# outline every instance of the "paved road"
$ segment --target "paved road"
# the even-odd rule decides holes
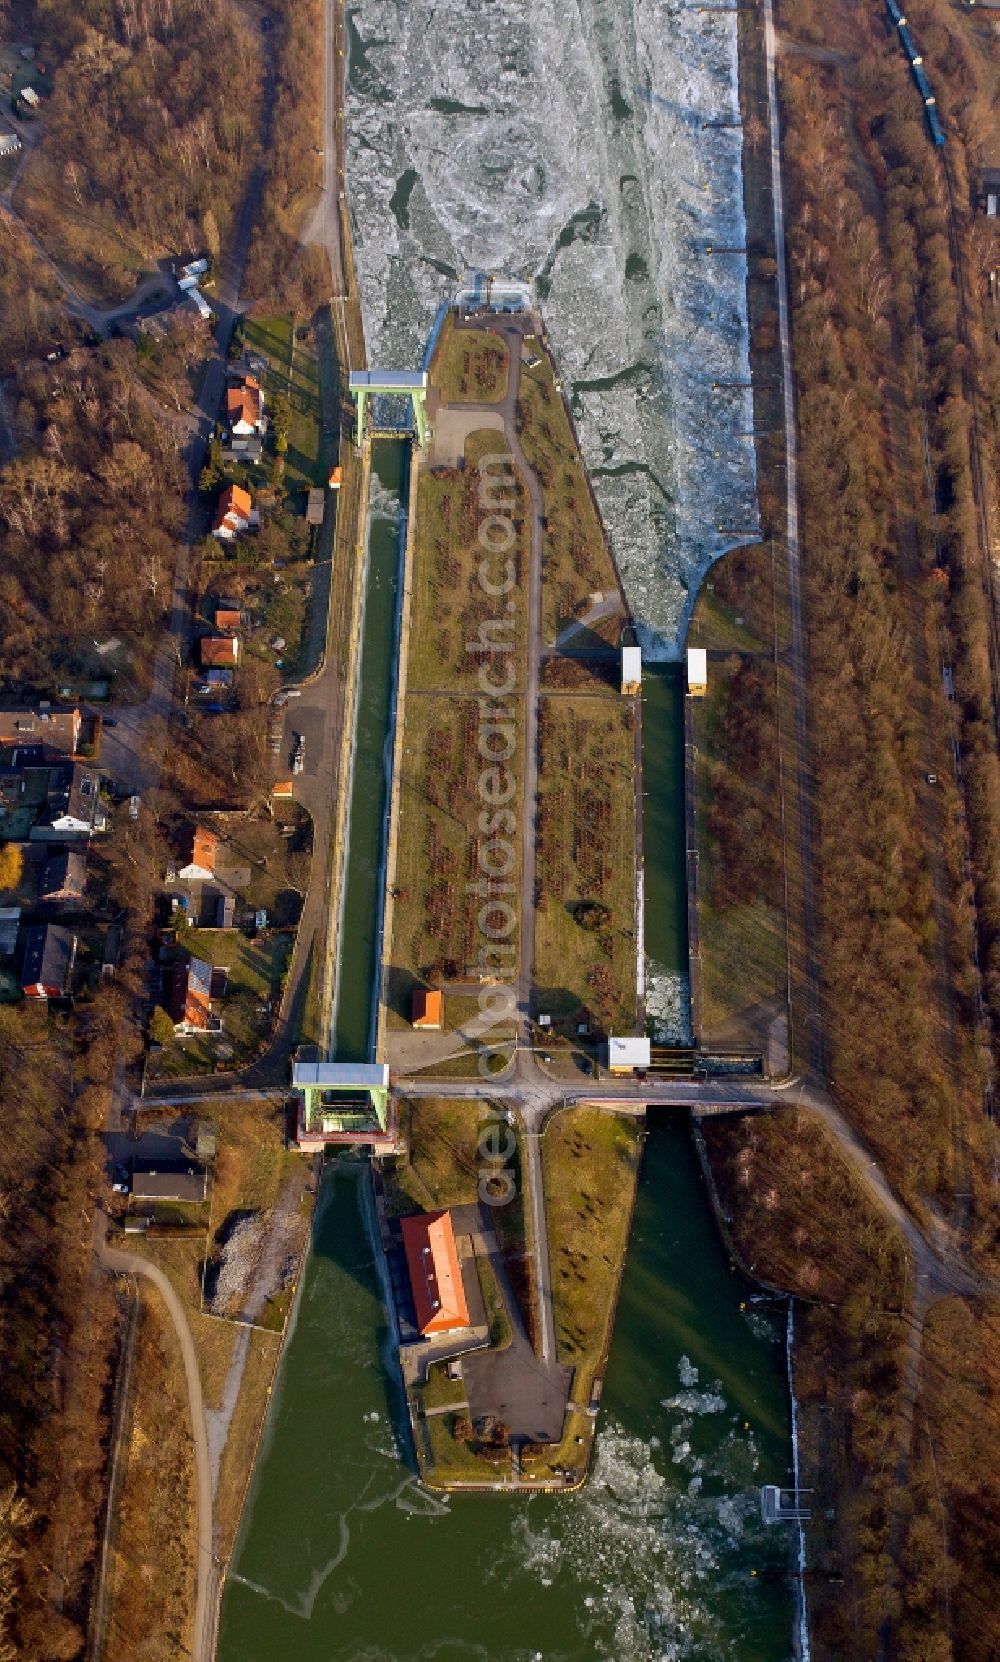
[[[147,1258],[107,1246],[105,1216],[99,1213],[95,1233],[95,1249],[101,1263],[112,1272],[144,1277],[156,1287],[166,1305],[175,1329],[184,1366],[195,1458],[197,1503],[197,1592],[191,1655],[192,1662],[212,1662],[219,1577],[213,1550],[212,1479],[203,1398],[197,1359],[189,1327],[179,1299],[166,1275]]]

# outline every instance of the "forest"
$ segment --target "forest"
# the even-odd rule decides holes
[[[96,299],[123,298],[131,291],[137,272],[154,260],[195,250],[218,260],[259,148],[262,71],[260,36],[248,14],[232,0],[206,5],[199,0],[88,0],[81,6],[58,0],[41,0],[18,15],[18,29],[44,56],[53,84],[40,112],[41,137],[14,196],[16,210],[39,237],[47,252]]]
[[[924,1230],[940,1229],[988,1273],[996,1262],[992,1127],[983,1112],[984,1051],[995,1017],[996,753],[983,576],[970,456],[974,424],[996,408],[998,355],[979,312],[987,240],[970,221],[971,136],[989,130],[961,15],[937,0],[919,0],[914,21],[933,70],[951,150],[947,176],[931,145],[908,71],[880,11],[782,0],[778,27],[797,47],[780,60],[799,465],[815,877],[821,912],[822,1022],[835,1095]],[[949,1662],[997,1655],[997,1618],[985,1590],[994,1582],[999,1494],[993,1467],[976,1452],[997,1422],[997,1298],[920,1300],[904,1246],[867,1207],[837,1154],[807,1114],[712,1125],[706,1139],[736,1249],[765,1281],[796,1293],[795,1379],[802,1415],[804,1478],[819,1496],[808,1535],[813,1655],[838,1662]],[[761,496],[768,528],[781,542],[784,483],[765,440]],[[756,398],[769,398],[772,343],[761,332]],[[974,953],[977,938],[986,1026],[980,1026]],[[755,229],[765,252],[770,209]]]
[[[16,366],[4,392],[19,453],[0,475],[0,591],[5,615],[0,648],[0,675],[8,690],[49,688],[54,679],[85,665],[95,632],[118,632],[139,642],[161,623],[169,597],[177,534],[181,526],[183,477],[175,436],[161,415],[151,410],[131,372],[132,344],[117,340],[96,351],[79,346],[54,364],[36,360]]]

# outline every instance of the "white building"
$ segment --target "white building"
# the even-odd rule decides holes
[[[689,648],[687,652],[687,687],[688,695],[692,697],[704,697],[707,693],[707,650],[700,648]]]
[[[626,1074],[649,1067],[651,1059],[651,1040],[647,1037],[618,1037],[610,1036],[608,1042],[608,1061],[609,1071],[613,1074]]]

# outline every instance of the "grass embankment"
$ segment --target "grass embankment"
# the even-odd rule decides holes
[[[899,1392],[908,1330],[905,1299],[911,1285],[902,1240],[869,1201],[820,1124],[792,1109],[780,1113],[703,1126],[721,1201],[740,1253],[762,1278],[820,1302],[799,1305],[796,1316],[795,1382],[800,1408],[802,1483],[812,1489],[807,1558],[819,1571],[809,1589],[813,1642],[819,1657],[870,1659],[877,1651],[877,1629],[892,1594],[889,1557],[891,1507],[909,1431]]]
[[[572,1399],[583,1408],[589,1402],[596,1378],[601,1374],[611,1335],[611,1325],[627,1244],[640,1157],[642,1122],[586,1106],[558,1112],[547,1124],[543,1141],[544,1182],[558,1359],[573,1366]]]
[[[509,356],[506,343],[500,335],[491,330],[456,327],[453,314],[449,312],[440,335],[431,370],[431,380],[445,403],[500,403],[506,395],[508,384]]]
[[[773,566],[769,548],[733,552],[716,566],[696,605],[691,632],[691,644],[728,651],[725,659],[710,659],[707,696],[688,703],[695,754],[695,828],[698,853],[698,917],[701,978],[699,1028],[702,1045],[748,1046],[767,1054],[770,1023],[786,1009],[787,994],[782,789],[774,636]]]
[[[168,1662],[189,1650],[194,1611],[197,1555],[194,1450],[184,1370],[172,1322],[158,1292],[144,1286],[132,1367],[135,1389],[132,1410],[125,1417],[120,1457],[124,1470],[107,1574],[112,1609],[103,1651],[109,1662]]]
[[[614,599],[618,604],[591,630],[584,629],[567,642],[567,650],[617,649],[624,615],[617,575],[561,393],[556,386],[554,365],[546,346],[529,336],[525,341],[518,400],[518,431],[526,459],[538,477],[543,490],[545,518],[542,583],[542,641],[550,644],[564,626],[588,613],[595,595]],[[530,368],[526,360],[532,353],[540,360]]]
[[[550,1013],[557,1036],[574,1038],[577,1024],[585,1021],[597,1032],[633,1029],[636,1019],[636,793],[635,716],[631,701],[615,696],[585,699],[551,694],[540,701],[539,794],[533,1003],[536,1013]]]

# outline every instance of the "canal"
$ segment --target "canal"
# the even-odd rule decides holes
[[[792,1655],[788,1537],[759,1522],[759,1485],[788,1479],[788,1408],[784,1369],[784,1312],[759,1303],[731,1268],[719,1239],[684,1120],[666,1109],[650,1120],[590,1482],[572,1497],[437,1496],[422,1488],[412,1468],[405,1409],[373,1254],[367,1170],[346,1160],[333,1166],[324,1183],[309,1258],[223,1600],[218,1662],[598,1662],[784,1662]],[[376,984],[399,553],[399,507],[405,481],[401,446],[375,446],[360,696],[336,1023],[336,1056],[361,1060],[370,1055],[372,987]],[[644,683],[646,933],[657,971],[680,983],[686,974],[682,689],[678,673],[664,669]]]
[[[788,1445],[781,1313],[748,1304],[749,1291],[729,1269],[705,1201],[686,1126],[664,1119],[649,1132],[591,1482],[580,1494],[564,1497],[457,1497],[451,1502],[423,1491],[407,1464],[403,1411],[365,1214],[368,1182],[358,1168],[341,1165],[326,1180],[302,1294],[224,1599],[218,1662],[512,1662],[665,1662],[786,1662],[792,1625],[786,1537],[759,1523],[758,1484],[787,1473]]]
[[[647,961],[646,1011],[653,1037],[667,1043],[691,1044],[691,1025],[687,911],[686,840],[685,813],[684,678],[681,665],[647,662],[643,667],[642,697],[643,837],[644,865],[644,924]]]
[[[350,806],[347,864],[339,937],[346,947],[337,966],[333,1055],[340,1062],[369,1062],[379,987],[383,881],[394,709],[399,580],[408,464],[408,445],[384,439],[373,443],[369,503],[367,563]]]

